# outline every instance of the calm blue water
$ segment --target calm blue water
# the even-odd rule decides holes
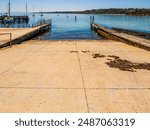
[[[90,16],[94,16],[93,15],[81,14],[44,14],[43,18],[42,16],[41,18],[40,14],[34,14],[37,16],[33,17],[30,13],[30,20],[28,24],[29,25],[35,24],[38,20],[43,19],[52,19],[52,30],[42,36],[41,39],[101,39],[101,37],[96,35],[90,28]],[[143,16],[145,17],[119,15],[94,15],[95,17],[95,23],[97,23],[110,28],[114,28],[127,29],[135,31],[150,33],[150,16]],[[75,16],[77,16],[77,18],[75,21]]]
[[[95,18],[95,22],[104,26],[112,28],[114,27],[115,28],[126,29],[135,31],[142,32],[150,33],[150,16],[134,16],[118,15],[96,15]]]
[[[40,38],[43,39],[101,39],[101,37],[96,35],[92,30],[91,32],[90,21],[89,16],[85,15],[71,14],[44,14],[44,16],[42,18],[48,19],[52,19],[52,30],[46,35]],[[34,20],[31,22],[36,22],[39,18],[40,20],[41,16],[36,16],[38,17],[32,18]],[[75,21],[75,17],[76,15],[76,19]]]

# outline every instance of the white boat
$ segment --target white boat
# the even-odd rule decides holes
[[[9,17],[5,17],[3,21],[5,22],[3,23],[13,23],[14,21],[14,19],[13,18],[8,16]]]
[[[14,22],[14,18],[10,16],[10,0],[9,0],[8,5],[9,9],[8,7],[8,16],[4,17],[3,21],[5,22],[3,23],[13,23]]]

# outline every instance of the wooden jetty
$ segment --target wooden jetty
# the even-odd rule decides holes
[[[42,33],[45,31],[47,31],[51,28],[51,24],[46,23],[32,28],[6,28],[0,29],[0,48],[1,48],[13,45],[13,44],[17,44],[22,42],[23,41],[33,38],[33,37]]]
[[[93,23],[92,22],[91,27],[92,29],[100,35],[106,38],[107,39],[115,40],[118,41],[126,43],[137,47],[145,49],[150,51],[150,40],[146,39],[136,36],[122,32],[115,30],[112,29],[112,30],[97,24]]]

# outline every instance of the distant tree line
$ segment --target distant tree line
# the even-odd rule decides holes
[[[109,9],[98,9],[88,10],[80,12],[80,13],[87,14],[122,14],[129,15],[144,16],[150,16],[150,8],[141,8],[143,9],[139,8],[123,8],[125,9],[121,8],[111,8]]]
[[[139,8],[110,8],[108,9],[96,9],[81,11],[63,11],[47,12],[42,12],[45,13],[52,13],[65,14],[63,13],[67,14],[65,13],[72,14],[121,14],[128,15],[143,16],[150,16],[150,8],[141,8],[143,9]],[[38,13],[42,13],[40,12],[35,12]]]

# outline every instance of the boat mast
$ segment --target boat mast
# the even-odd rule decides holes
[[[33,12],[32,16],[35,17],[35,13],[34,10],[35,12],[35,7],[33,5]]]
[[[33,6],[33,16],[35,11],[35,6]]]
[[[28,6],[26,1],[26,17],[28,13]]]
[[[41,16],[43,16],[43,6],[41,4]]]
[[[10,16],[10,0],[9,0],[8,7],[8,16]]]

